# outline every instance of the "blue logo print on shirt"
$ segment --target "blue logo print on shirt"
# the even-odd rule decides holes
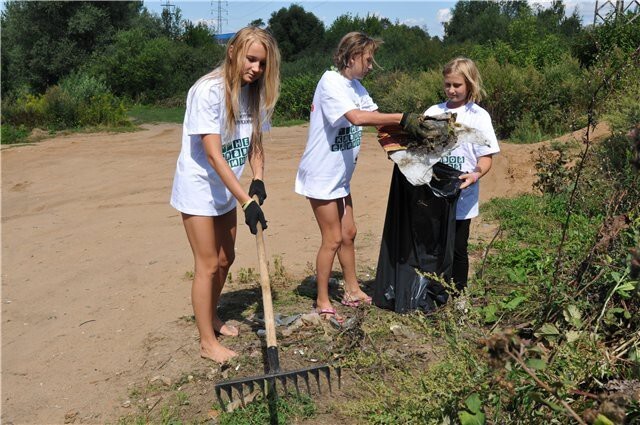
[[[230,167],[237,167],[245,164],[248,153],[250,143],[250,139],[247,137],[242,139],[237,139],[229,143],[222,148],[222,152],[224,157],[226,161]]]
[[[464,156],[454,156],[450,155],[443,158],[442,157],[441,163],[445,164],[457,170],[462,171],[463,164],[465,163],[465,160]]]
[[[361,145],[362,128],[359,126],[350,126],[345,128],[340,128],[334,142],[331,146],[331,151],[334,152],[342,151],[352,149]]]

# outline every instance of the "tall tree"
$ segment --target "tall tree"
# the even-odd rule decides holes
[[[531,14],[531,10],[526,1],[459,1],[453,9],[451,20],[445,24],[445,35],[444,40],[447,44],[468,42],[483,44],[490,41],[501,40],[508,41],[508,26],[511,21]]]
[[[117,30],[129,27],[134,21],[142,7],[142,1],[116,2],[91,2],[87,1],[67,2],[58,1],[54,2],[11,1],[6,3],[1,18],[2,69],[3,73],[2,85],[3,93],[24,86],[34,91],[41,92],[87,60],[93,51],[101,48],[109,43]]]
[[[322,47],[324,34],[324,25],[312,12],[306,12],[300,5],[294,4],[287,8],[282,8],[278,11],[272,13],[268,23],[268,28],[276,39],[278,43],[282,56],[283,60],[288,61],[294,59],[299,55],[304,52],[312,51]]]

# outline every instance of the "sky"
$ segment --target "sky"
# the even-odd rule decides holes
[[[456,2],[452,0],[377,1],[373,0],[324,0],[270,1],[231,0],[220,2],[222,10],[222,33],[234,32],[260,17],[266,24],[272,14],[282,8],[287,8],[292,4],[298,4],[324,22],[327,29],[337,17],[346,14],[363,17],[369,14],[387,18],[393,22],[397,22],[411,26],[418,26],[426,29],[429,35],[443,37],[444,31],[442,23],[448,21],[450,13]],[[183,18],[196,23],[203,22],[217,27],[218,0],[144,0],[144,6],[150,11],[159,14],[167,3],[180,8]],[[583,25],[593,24],[595,1],[585,1],[565,0],[566,11],[570,15],[577,6]],[[533,4],[538,4],[542,7],[549,5],[551,1],[537,0],[529,0]]]

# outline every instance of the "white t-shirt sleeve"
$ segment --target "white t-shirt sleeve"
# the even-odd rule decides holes
[[[490,146],[474,145],[474,152],[477,157],[489,155],[498,153],[500,150],[499,146],[491,120],[490,115],[486,111],[482,110],[480,119],[478,121],[478,125],[477,127],[490,142]]]
[[[187,115],[185,121],[187,133],[191,135],[216,134],[221,134],[221,125],[220,127],[221,115],[222,99],[220,98],[223,93],[218,86],[209,81],[205,80],[200,82],[192,89],[188,101]]]
[[[322,78],[320,82],[322,111],[324,116],[331,125],[335,127],[338,122],[347,112],[358,108],[351,98],[350,96],[345,95],[344,83],[338,79],[332,78],[330,74],[326,78]]]
[[[358,90],[360,94],[360,100],[361,104],[359,108],[360,110],[369,111],[374,111],[378,110],[378,105],[375,103],[362,84],[358,80]]]

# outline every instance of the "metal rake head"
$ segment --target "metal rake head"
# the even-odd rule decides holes
[[[245,392],[247,389],[249,394],[254,392],[255,389],[260,389],[265,397],[269,394],[276,394],[276,385],[278,381],[284,390],[285,394],[289,392],[288,384],[293,387],[299,396],[300,390],[299,377],[305,386],[308,394],[312,396],[310,380],[310,374],[315,380],[317,385],[318,393],[322,395],[322,390],[320,380],[321,375],[324,375],[328,384],[329,392],[332,392],[330,365],[321,365],[289,371],[285,371],[270,373],[263,375],[244,378],[239,378],[218,383],[215,386],[215,390],[216,396],[223,410],[225,406],[222,395],[223,391],[225,393],[229,402],[233,401],[234,390],[238,394],[243,407],[245,404]],[[338,380],[338,388],[341,388],[341,369],[336,366],[335,370]]]

